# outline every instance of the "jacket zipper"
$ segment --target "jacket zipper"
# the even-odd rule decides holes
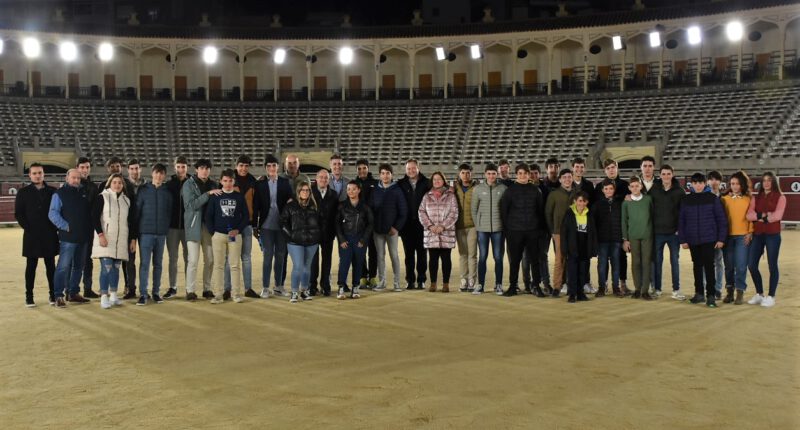
[[[491,211],[493,207],[492,200],[493,190],[491,186],[489,186],[489,193],[490,197],[489,201],[490,213],[490,233],[493,233],[493,224],[492,220]]]
[[[115,243],[115,254],[114,254],[116,258],[114,259],[118,259],[118,252],[119,236],[121,228],[121,219],[120,221],[121,208],[119,202],[119,197],[117,197],[118,214],[117,223],[117,235]]]

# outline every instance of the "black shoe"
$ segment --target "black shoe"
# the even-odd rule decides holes
[[[245,291],[245,297],[252,298],[260,298],[260,295],[251,289],[249,289]]]
[[[655,298],[648,293],[646,292],[641,294],[641,298],[644,300],[649,301],[655,300],[653,299]]]
[[[153,302],[159,304],[164,303],[164,299],[159,295],[157,294],[153,294],[152,297]]]
[[[331,288],[329,287],[325,287],[327,288],[323,288],[322,292],[322,296],[327,297],[329,297],[331,294]]]
[[[81,304],[88,303],[91,301],[78,294],[72,294],[67,300],[68,302],[76,304]]]
[[[552,294],[552,287],[549,285],[545,284],[542,290],[546,296]]]
[[[425,282],[418,282],[416,288],[418,290],[424,290],[425,288]]]
[[[134,288],[126,291],[124,297],[123,295],[123,300],[129,300],[136,299],[137,297],[137,295],[135,291],[135,288]]]
[[[174,288],[169,288],[162,298],[167,299],[169,299],[175,297],[177,294],[177,290]]]
[[[582,290],[581,288],[581,290],[577,295],[577,301],[588,301],[590,300]]]
[[[519,290],[518,287],[514,286],[510,286],[505,292],[503,292],[502,296],[507,297],[509,297],[517,295]]]
[[[61,309],[65,309],[67,306],[65,301],[63,297],[58,297],[55,301],[54,306],[57,308]]]
[[[722,298],[721,291],[716,291],[715,294],[715,300],[720,300]]]
[[[96,299],[101,297],[90,289],[85,289],[84,292],[83,297],[87,298],[88,299]]]
[[[527,294],[533,294],[532,292],[531,285],[529,284],[525,284],[524,289],[524,293]]]
[[[348,293],[352,290],[346,285],[344,285],[344,292]]]
[[[413,282],[408,282],[406,288],[406,290],[413,290],[417,288]]]
[[[552,289],[551,296],[551,297],[555,298],[559,298],[560,296],[560,290],[556,288],[554,289]]]
[[[606,292],[606,287],[604,286],[600,286],[597,291],[595,295],[595,297],[604,297]]]
[[[33,297],[27,297],[26,300],[26,307],[31,308],[35,307],[36,305],[34,301]]]
[[[690,303],[695,304],[701,303],[705,301],[705,297],[704,296],[699,294],[695,294],[690,300]]]
[[[202,296],[203,298],[207,299],[211,300],[210,299],[214,298],[214,295],[212,291],[206,290],[207,291],[203,291]]]
[[[198,297],[197,297],[196,293],[192,292],[186,294],[186,300],[192,302],[196,301]]]
[[[568,303],[576,303],[576,299],[575,295],[569,295],[568,299]]]
[[[539,286],[535,286],[534,289],[533,294],[537,295],[535,296],[541,298],[547,297],[544,291]]]
[[[54,306],[56,302],[54,295],[50,295],[49,298],[49,304],[52,306]]]
[[[231,292],[229,291],[224,291],[223,294],[223,301],[230,301],[231,299]]]
[[[706,306],[710,308],[715,308],[717,307],[716,300],[711,298],[709,298],[706,302]]]
[[[641,292],[639,291],[634,291],[632,295],[630,296],[634,299],[637,299],[641,298]]]
[[[146,295],[141,295],[143,296],[140,296],[138,301],[136,303],[137,306],[144,306],[146,305],[148,300]]]

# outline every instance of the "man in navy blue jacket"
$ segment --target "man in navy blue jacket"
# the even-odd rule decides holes
[[[379,169],[380,181],[373,191],[370,206],[374,214],[374,232],[373,237],[377,252],[379,284],[374,289],[380,291],[386,288],[385,252],[387,245],[392,262],[393,276],[393,286],[395,292],[403,291],[400,285],[400,265],[398,251],[398,240],[399,234],[406,222],[408,209],[406,200],[399,186],[392,180],[393,176],[392,167],[388,164],[380,164]]]
[[[172,195],[164,182],[166,175],[166,166],[157,162],[152,169],[152,182],[142,185],[139,189],[137,195],[135,209],[139,235],[140,263],[139,274],[139,281],[140,297],[136,304],[140,306],[146,305],[149,298],[147,293],[149,272],[152,261],[153,273],[152,300],[156,303],[163,303],[163,300],[159,294],[161,281],[163,256],[170,225],[172,209]]]
[[[289,180],[278,175],[278,159],[270,153],[265,159],[266,176],[259,179],[256,184],[253,200],[253,233],[259,240],[263,253],[261,298],[269,298],[270,275],[274,266],[274,277],[276,284],[272,293],[280,296],[284,295],[284,287],[281,282],[285,277],[283,272],[287,251],[286,239],[280,228],[280,214],[288,201],[292,198],[293,192]]]
[[[693,265],[693,269],[695,284],[695,296],[691,299],[691,303],[700,303],[705,300],[708,307],[716,307],[715,290],[714,251],[723,247],[726,240],[728,229],[727,218],[720,201],[715,195],[704,191],[706,184],[706,176],[699,172],[692,175],[691,182],[693,192],[683,198],[679,214],[679,223],[678,232],[681,248],[690,249]],[[704,273],[706,291],[704,296]]]
[[[243,240],[242,233],[250,224],[250,216],[244,196],[234,189],[236,174],[233,169],[227,169],[222,172],[220,183],[222,187],[222,194],[211,197],[206,207],[205,218],[205,225],[212,237],[212,244],[214,256],[214,268],[212,277],[214,289],[214,296],[211,300],[212,304],[221,303],[229,297],[223,294],[224,287],[223,278],[226,262],[226,258],[230,267],[231,285],[234,301],[241,304],[243,297],[240,263]]]

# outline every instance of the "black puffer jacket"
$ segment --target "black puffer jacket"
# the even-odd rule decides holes
[[[515,231],[540,231],[542,223],[544,223],[544,205],[541,193],[538,187],[532,183],[524,184],[514,183],[510,185],[503,195],[500,202],[500,209],[504,232]]]
[[[597,230],[597,238],[598,242],[622,242],[621,211],[622,202],[614,197],[610,200],[603,197],[602,199],[595,201],[590,210],[590,217],[594,217],[594,223]]]
[[[336,231],[340,244],[347,241],[346,236],[357,234],[360,238],[360,242],[367,244],[372,234],[374,221],[371,209],[361,200],[354,206],[347,200],[339,204],[336,223]]]
[[[280,221],[281,228],[286,236],[289,243],[305,246],[319,244],[321,239],[321,224],[320,213],[316,206],[311,204],[303,208],[295,199],[287,204],[281,214]]]

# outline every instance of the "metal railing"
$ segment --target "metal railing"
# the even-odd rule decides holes
[[[538,83],[534,84],[521,84],[518,86],[517,95],[520,96],[546,95],[548,91],[546,83]]]
[[[405,100],[409,99],[410,95],[410,88],[381,88],[380,91],[380,96],[379,94],[381,100]]]

